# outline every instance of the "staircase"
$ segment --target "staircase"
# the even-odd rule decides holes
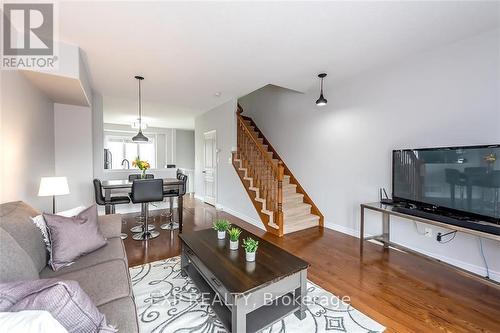
[[[267,231],[281,237],[285,234],[313,227],[323,226],[323,216],[274,149],[250,117],[242,116],[242,109],[238,105],[237,120],[237,151],[233,153],[232,163],[242,182]]]

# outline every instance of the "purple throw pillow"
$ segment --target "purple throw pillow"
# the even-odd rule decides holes
[[[107,324],[105,316],[101,313],[76,281],[60,281],[56,279],[42,279],[38,280],[13,282],[0,284],[0,312],[16,312],[26,310],[42,310],[47,311],[70,333],[75,332],[117,332],[117,330]]]
[[[100,248],[106,244],[106,240],[101,233],[98,226],[97,217],[97,209],[96,204],[84,210],[74,217],[66,217],[58,215],[47,214],[43,214],[46,223],[51,245],[50,258],[49,263],[54,271],[71,264],[78,258]]]

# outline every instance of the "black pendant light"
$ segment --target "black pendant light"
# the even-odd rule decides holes
[[[316,100],[316,105],[319,106],[323,106],[327,104],[327,100],[323,95],[323,82],[324,78],[328,75],[326,73],[322,73],[317,76],[320,78],[321,82],[320,96],[319,97],[317,101]]]
[[[148,142],[148,138],[142,133],[142,106],[141,85],[141,81],[145,78],[141,76],[134,76],[136,77],[134,78],[138,80],[139,102],[139,130],[137,135],[132,138],[132,141],[137,142]]]

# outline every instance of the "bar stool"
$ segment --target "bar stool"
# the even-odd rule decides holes
[[[111,210],[112,214],[115,214],[115,205],[120,204],[128,204],[130,203],[130,199],[126,196],[112,196],[107,202],[106,200],[102,193],[102,184],[100,180],[99,179],[95,179],[93,180],[95,195],[95,199],[97,204],[100,205],[111,205]]]
[[[179,224],[173,220],[173,198],[183,196],[186,192],[187,176],[181,173],[177,173],[177,179],[182,181],[183,185],[177,190],[168,190],[163,192],[164,197],[169,197],[171,201],[170,202],[170,222],[162,224],[160,228],[164,230],[168,230],[172,231],[179,228]],[[178,214],[182,214],[182,210],[180,212],[178,207]]]
[[[100,180],[99,179],[95,179],[93,180],[95,195],[95,199],[97,204],[100,205],[111,205],[111,211],[113,215],[115,212],[115,205],[118,204],[128,204],[131,202],[130,201],[129,197],[125,196],[115,196],[111,197],[109,201],[106,201],[106,200],[102,193],[102,184]],[[125,239],[127,238],[127,234],[125,233],[121,233],[120,235],[121,239]],[[122,225],[124,221],[122,219]]]
[[[144,212],[141,208],[141,213],[140,215],[136,217],[136,222],[139,223],[139,224],[131,228],[130,230],[132,233],[136,233],[143,232],[144,216]],[[133,182],[135,180],[142,179],[141,176],[143,175],[139,174],[129,174],[128,177],[129,182]],[[152,174],[147,174],[145,175],[146,179],[154,179],[154,175]],[[150,231],[155,229],[154,225],[149,225],[149,229]]]
[[[158,202],[163,200],[163,179],[142,179],[140,180],[134,180],[132,186],[131,199],[133,203],[142,203],[142,209],[144,212],[144,227],[142,232],[133,235],[132,238],[135,240],[146,240],[155,238],[159,236],[159,232],[154,230],[149,230],[149,223],[148,225],[149,214],[148,205],[152,202]]]
[[[163,218],[169,218],[171,222],[172,221],[173,215],[173,211],[174,197],[178,197],[178,191],[174,190],[168,190],[164,191],[164,198],[169,198],[169,211],[163,210],[162,213],[159,215]],[[176,174],[176,178],[179,179],[179,174],[182,174],[182,171],[179,169],[177,169]],[[175,165],[170,165],[166,167],[170,167],[174,169]],[[164,230],[168,223],[161,225],[165,226]],[[175,222],[174,225],[176,224]]]

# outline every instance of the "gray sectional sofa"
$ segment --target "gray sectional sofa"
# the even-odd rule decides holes
[[[0,283],[21,280],[51,278],[77,281],[101,312],[106,316],[108,323],[117,327],[120,332],[138,332],[138,326],[136,310],[133,297],[125,249],[120,236],[122,219],[120,215],[113,215],[99,216],[98,221],[101,232],[107,239],[107,245],[79,259],[75,263],[56,272],[47,266],[48,254],[40,231],[29,218],[41,214],[25,203],[20,201],[0,204]]]

